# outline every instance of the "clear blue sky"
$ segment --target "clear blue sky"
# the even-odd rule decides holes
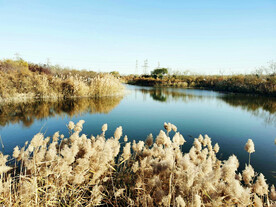
[[[144,59],[148,59],[150,70],[156,67],[159,60],[161,66],[183,71],[187,70],[207,74],[214,74],[221,70],[229,72],[248,72],[261,65],[266,65],[268,61],[272,60],[276,61],[276,0],[196,0],[192,1],[178,0],[85,0],[80,1],[72,0],[0,0],[0,58],[13,58],[15,53],[19,53],[26,60],[38,63],[45,63],[48,57],[52,64],[74,67],[80,69],[85,68],[97,71],[106,71],[117,70],[123,74],[134,73],[135,69],[135,61],[138,60],[139,71],[141,74]]]

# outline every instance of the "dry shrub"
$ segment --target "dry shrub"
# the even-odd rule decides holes
[[[21,148],[14,148],[13,157],[17,160],[13,169],[7,165],[8,156],[0,155],[0,203],[7,206],[91,206],[100,205],[125,206],[213,206],[270,206],[275,205],[275,189],[272,185],[270,192],[263,175],[258,175],[253,169],[251,165],[247,166],[241,174],[237,172],[239,161],[235,155],[230,156],[228,160],[222,161],[215,156],[220,147],[216,144],[214,148],[208,135],[196,137],[193,145],[188,153],[183,153],[180,148],[185,142],[184,137],[178,132],[176,127],[169,123],[165,123],[166,133],[161,130],[154,143],[152,135],[147,138],[146,144],[142,141],[130,143],[124,138],[125,144],[119,142],[123,134],[122,127],[118,127],[114,133],[114,137],[106,139],[104,134],[108,128],[106,124],[102,127],[103,134],[89,138],[85,134],[81,134],[84,121],[80,120],[77,124],[69,121],[68,128],[71,135],[67,138],[57,132],[51,137],[45,137],[40,133],[34,136],[30,143]],[[169,135],[170,131],[175,134],[170,139]]]

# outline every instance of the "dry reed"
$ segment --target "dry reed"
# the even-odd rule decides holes
[[[0,154],[0,204],[7,206],[92,206],[100,205],[117,206],[206,206],[272,206],[276,204],[276,194],[274,185],[269,188],[263,175],[256,173],[251,165],[246,165],[242,173],[238,173],[239,161],[235,155],[230,156],[228,160],[221,161],[215,156],[219,149],[219,144],[212,145],[211,139],[206,135],[194,139],[194,144],[188,153],[183,153],[180,148],[185,142],[184,137],[178,132],[176,127],[168,122],[164,124],[167,133],[161,130],[154,143],[153,135],[149,135],[146,141],[128,142],[128,138],[124,137],[124,142],[119,142],[123,134],[122,126],[116,129],[113,137],[106,139],[104,134],[108,129],[107,124],[103,125],[101,135],[88,137],[81,133],[84,123],[81,119],[78,123],[69,122],[68,127],[71,136],[67,138],[57,132],[51,138],[39,133],[33,137],[31,141],[21,148],[15,147],[13,152],[14,166],[9,165],[8,155]]]

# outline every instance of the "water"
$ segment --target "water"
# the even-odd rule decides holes
[[[81,119],[85,120],[83,133],[90,135],[96,135],[101,133],[101,127],[104,123],[108,123],[108,130],[106,134],[109,138],[118,126],[122,126],[124,134],[128,135],[129,140],[144,140],[149,133],[153,133],[155,137],[163,127],[163,122],[170,122],[176,125],[187,141],[183,150],[187,151],[192,144],[194,137],[198,137],[199,134],[208,134],[212,139],[214,145],[217,141],[220,146],[220,151],[217,156],[221,159],[227,159],[230,155],[235,154],[238,158],[240,162],[240,170],[244,169],[245,163],[248,163],[248,154],[244,149],[244,145],[250,137],[255,144],[255,148],[256,152],[251,155],[251,163],[255,170],[264,174],[270,184],[276,184],[276,146],[273,141],[276,137],[276,99],[267,97],[257,97],[242,95],[235,95],[219,93],[211,91],[186,89],[157,88],[132,86],[127,86],[129,93],[124,97],[117,97],[97,99],[84,99],[66,100],[62,102],[49,101],[40,101],[17,104],[0,105],[0,133],[4,146],[3,152],[7,154],[12,154],[12,150],[16,145],[23,146],[26,141],[31,139],[35,133],[42,131],[47,136],[53,135],[55,131],[68,135],[66,124],[71,120],[75,122]]]

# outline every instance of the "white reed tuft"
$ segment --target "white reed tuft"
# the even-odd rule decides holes
[[[104,134],[107,130],[108,128],[108,125],[105,123],[102,127],[101,129]]]
[[[68,125],[68,128],[71,130],[73,130],[75,126],[74,122],[70,121]]]
[[[252,140],[253,139],[248,139],[248,140],[245,146],[245,150],[249,153],[254,153],[255,151],[254,144]]]
[[[117,128],[116,129],[114,133],[115,140],[116,139],[118,139],[119,140],[123,133],[122,130],[122,126],[121,126]]]
[[[238,171],[239,161],[235,155],[230,156],[228,160],[222,161],[216,157],[219,150],[219,144],[212,145],[211,138],[206,135],[194,139],[194,144],[187,153],[183,153],[181,147],[185,142],[184,137],[173,129],[174,125],[169,123],[166,127],[168,133],[170,127],[175,133],[172,139],[161,129],[154,144],[152,133],[147,137],[146,141],[128,142],[127,136],[124,137],[124,145],[119,140],[122,135],[122,127],[118,127],[114,133],[114,137],[106,138],[104,133],[107,129],[107,123],[102,128],[103,134],[87,138],[86,134],[81,134],[83,127],[84,121],[80,121],[76,124],[72,123],[67,126],[70,131],[70,136],[65,138],[57,132],[51,139],[40,133],[34,136],[30,144],[26,143],[21,149],[14,147],[13,156],[17,160],[13,168],[6,163],[10,163],[7,155],[0,154],[0,200],[2,205],[7,206],[95,206],[99,205],[122,206],[188,206],[198,207],[207,206],[276,206],[276,194],[274,185],[269,188],[262,173],[255,179],[256,173],[251,165],[246,165],[241,175]],[[253,153],[251,145],[247,150]]]
[[[255,151],[254,143],[253,143],[252,139],[248,139],[248,140],[245,146],[245,150],[249,153],[249,166],[250,164],[250,157],[251,153],[254,153]]]
[[[218,153],[220,148],[217,142],[214,146],[214,149],[215,153]]]
[[[251,181],[254,175],[254,170],[251,165],[246,166],[248,165],[246,165],[245,170],[243,170],[242,174],[244,182],[246,183],[244,184],[250,184]]]

